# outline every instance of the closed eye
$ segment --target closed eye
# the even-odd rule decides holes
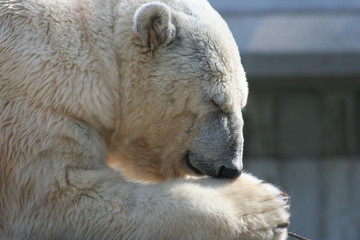
[[[222,108],[222,106],[217,102],[213,99],[210,100],[211,102],[215,107]]]
[[[218,108],[216,109],[223,111],[221,112],[229,113],[231,111],[228,106],[224,105],[226,104],[221,104],[216,101],[213,99],[210,100],[210,101],[214,107]]]

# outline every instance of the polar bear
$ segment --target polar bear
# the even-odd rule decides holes
[[[204,0],[171,0],[154,2],[142,0],[0,0],[0,239],[215,239],[286,239],[289,216],[286,199],[280,190],[242,171],[242,151],[243,145],[241,108],[245,106],[248,92],[246,80],[236,45],[226,24],[215,10]],[[120,167],[121,174],[109,167],[109,163]]]

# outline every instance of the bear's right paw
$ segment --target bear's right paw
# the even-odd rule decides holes
[[[289,197],[271,184],[265,183],[249,174],[243,174],[243,175],[229,184],[225,185],[221,190],[224,197],[232,202],[236,216],[239,221],[240,239],[255,240],[282,240],[287,238],[287,227],[289,223],[290,214],[288,213],[289,207]]]

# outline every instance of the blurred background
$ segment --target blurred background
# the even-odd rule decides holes
[[[213,7],[218,10],[227,22],[239,46],[243,64],[249,81],[250,95],[247,107],[244,111],[245,125],[245,148],[244,165],[246,169],[261,178],[281,186],[292,198],[292,216],[290,230],[313,240],[360,240],[360,0],[209,0]]]

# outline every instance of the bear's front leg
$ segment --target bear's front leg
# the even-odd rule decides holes
[[[180,239],[213,240],[224,239],[259,240],[282,240],[287,238],[287,231],[286,227],[289,221],[289,214],[287,210],[287,204],[281,191],[270,184],[265,183],[249,174],[245,174],[233,181],[227,181],[208,178],[194,181],[186,180],[177,180],[154,184],[140,184],[121,181],[115,175],[112,181],[103,179],[102,174],[85,171],[75,171],[69,174],[70,182],[82,189],[95,188],[94,192],[104,196],[96,201],[92,200],[85,203],[86,195],[80,204],[79,210],[89,204],[86,208],[94,209],[95,205],[108,207],[99,210],[94,227],[87,229],[90,231],[98,228],[97,224],[104,226],[103,233],[107,232],[111,236],[123,239]],[[98,185],[87,186],[97,178]],[[77,217],[82,220],[81,210]],[[109,227],[110,225],[116,231],[112,232]],[[112,223],[106,223],[108,219],[112,219]],[[86,186],[80,186],[86,181]]]
[[[205,240],[233,239],[252,240],[277,240],[286,238],[286,229],[276,229],[277,226],[288,222],[289,215],[285,209],[286,204],[281,198],[281,192],[273,186],[264,183],[251,176],[244,174],[238,179],[232,182],[213,179],[204,179],[195,181],[185,180],[168,181],[156,184],[144,184],[129,182],[122,179],[110,169],[96,170],[66,169],[66,185],[62,186],[46,184],[43,189],[44,193],[37,199],[28,200],[26,206],[19,207],[8,226],[8,235],[4,239],[71,239],[75,240],[86,239],[109,239],[160,240],[164,239]]]

